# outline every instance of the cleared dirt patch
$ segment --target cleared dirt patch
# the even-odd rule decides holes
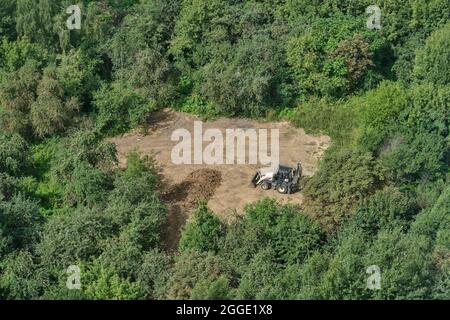
[[[303,199],[301,192],[290,195],[282,195],[273,190],[264,191],[250,186],[250,181],[259,166],[247,164],[237,165],[174,164],[171,159],[171,151],[178,141],[171,141],[171,136],[174,130],[184,128],[193,134],[195,121],[200,120],[191,115],[166,109],[152,114],[146,135],[142,134],[137,130],[111,140],[117,145],[119,163],[124,166],[126,161],[125,155],[129,152],[135,150],[144,154],[153,154],[167,182],[168,187],[163,197],[170,210],[169,233],[177,233],[188,217],[189,213],[198,200],[202,198],[208,202],[208,207],[225,220],[230,216],[242,213],[244,206],[248,203],[263,199],[265,197],[273,197],[282,202],[301,204]],[[330,138],[326,136],[314,136],[306,134],[303,129],[292,127],[288,122],[261,122],[253,120],[240,118],[221,118],[216,120],[203,123],[203,132],[208,129],[220,129],[223,133],[227,129],[279,129],[280,164],[295,166],[299,160],[302,164],[304,176],[312,176],[317,169],[318,161],[330,144]],[[171,248],[179,240],[175,237],[172,241]],[[208,143],[204,143],[203,147],[207,147]]]
[[[220,171],[222,182],[208,201],[208,206],[217,214],[224,217],[231,211],[241,213],[246,203],[259,200],[265,197],[273,197],[285,202],[302,203],[301,193],[290,195],[281,195],[273,190],[263,191],[258,188],[250,188],[250,180],[259,166],[246,164],[240,165],[198,165],[194,164],[186,165],[177,165],[171,162],[171,149],[179,142],[171,141],[172,132],[177,129],[184,128],[192,133],[194,121],[199,120],[193,116],[168,109],[154,113],[146,136],[141,134],[137,130],[111,140],[117,145],[119,161],[121,165],[125,165],[126,160],[125,155],[130,151],[135,150],[144,154],[153,154],[161,169],[163,174],[169,185],[176,185],[184,181],[191,172],[200,169],[210,169]],[[216,120],[203,123],[203,131],[212,128],[221,130],[242,128],[269,129],[278,128],[280,133],[280,164],[294,166],[299,160],[303,167],[303,175],[312,176],[317,169],[318,161],[330,144],[330,138],[326,136],[314,136],[306,134],[303,129],[293,127],[287,122],[260,122],[252,120],[239,118],[221,118]]]

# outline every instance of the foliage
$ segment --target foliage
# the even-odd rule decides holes
[[[448,23],[441,28],[435,31],[426,41],[425,46],[419,49],[417,53],[415,66],[414,67],[414,74],[420,81],[425,79],[430,82],[439,85],[449,84],[448,74],[450,73],[448,51],[449,44],[448,34],[450,31],[450,23]]]
[[[225,261],[221,258],[210,253],[202,253],[195,251],[187,250],[177,257],[173,269],[169,282],[167,296],[170,299],[187,299],[192,298],[193,290],[199,281],[207,281],[211,284],[224,276],[229,277]]]
[[[68,0],[1,0],[0,13],[0,299],[450,299],[450,259],[449,176],[450,152],[449,13],[447,0],[387,0],[375,2],[381,8],[381,30],[366,28],[368,0],[257,0],[239,1],[203,0],[176,0],[78,1],[82,12],[81,30],[66,29]],[[131,152],[119,164],[117,151],[110,137],[140,127],[147,132],[155,110],[168,107],[192,114],[205,120],[222,116],[287,120],[311,134],[329,134],[332,146],[319,161],[319,169],[312,177],[302,177],[300,193],[304,200],[300,208],[268,198],[247,205],[245,209],[223,221],[203,202],[181,230],[178,252],[166,252],[168,211],[161,195],[166,183],[153,157]],[[82,290],[69,290],[66,285],[70,265],[80,266]],[[381,289],[368,290],[368,266],[380,267]]]
[[[319,172],[306,182],[303,192],[312,202],[311,208],[315,214],[327,227],[331,227],[335,224],[340,222],[341,218],[348,215],[350,210],[360,201],[377,190],[382,185],[383,177],[382,169],[370,153],[345,149],[340,150],[329,151],[321,163]]]
[[[220,244],[219,242],[223,227],[220,221],[207,207],[205,203],[202,202],[194,214],[191,222],[186,225],[182,233],[179,245],[180,251],[181,252],[191,249],[195,249],[199,251],[212,252],[217,252],[219,248]]]
[[[16,134],[11,136],[1,135],[0,138],[0,171],[6,173],[14,175],[21,175],[26,169],[30,165],[29,152],[29,146],[23,138]]]
[[[94,102],[98,114],[96,122],[99,130],[109,134],[117,134],[122,133],[133,127],[144,124],[146,114],[155,110],[155,101],[146,101],[145,96],[134,90],[127,84],[121,81],[119,82],[114,82],[111,87],[107,86],[102,87],[99,91],[94,94]]]

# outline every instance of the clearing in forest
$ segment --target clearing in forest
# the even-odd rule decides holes
[[[265,191],[258,188],[250,187],[250,181],[259,166],[250,164],[235,165],[225,164],[216,165],[196,164],[174,164],[171,159],[172,148],[179,143],[171,140],[172,133],[176,130],[182,128],[189,130],[193,136],[194,122],[200,120],[191,115],[174,111],[170,109],[165,109],[154,114],[146,135],[134,131],[113,139],[117,147],[120,165],[125,165],[125,155],[130,151],[137,151],[143,154],[153,154],[162,173],[167,187],[163,194],[163,199],[168,206],[169,214],[169,233],[173,234],[178,233],[179,229],[185,222],[190,212],[198,200],[203,199],[208,202],[208,207],[225,220],[236,213],[241,214],[246,203],[253,202],[269,196],[285,202],[301,204],[302,200],[301,192],[288,195],[280,194],[274,190]],[[218,129],[224,132],[228,129],[279,129],[279,140],[280,164],[295,166],[299,160],[302,164],[304,176],[312,176],[317,169],[318,161],[330,144],[330,138],[326,136],[316,136],[305,134],[303,129],[292,127],[288,122],[263,122],[241,118],[221,118],[203,123],[203,130],[211,129]],[[171,242],[168,247],[173,247],[177,243],[178,235]]]

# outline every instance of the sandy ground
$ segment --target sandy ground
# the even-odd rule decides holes
[[[168,109],[155,113],[147,135],[129,133],[112,140],[117,145],[119,160],[122,166],[125,162],[125,154],[130,151],[135,150],[145,154],[153,153],[157,162],[161,167],[163,173],[169,184],[179,184],[194,170],[207,168],[220,171],[222,176],[222,182],[208,202],[208,206],[218,215],[225,216],[231,209],[241,213],[246,203],[256,201],[268,196],[276,198],[286,202],[301,203],[302,199],[301,193],[290,195],[282,195],[273,190],[264,191],[259,188],[253,188],[249,186],[250,181],[257,169],[262,166],[248,164],[240,165],[199,165],[195,164],[187,165],[181,165],[173,164],[171,160],[171,151],[178,141],[171,141],[171,136],[173,131],[180,128],[185,128],[193,134],[194,120],[200,120],[190,115],[173,111]],[[203,132],[210,128],[218,128],[225,134],[226,129],[250,128],[261,129],[279,129],[280,135],[280,163],[294,167],[299,160],[303,168],[303,175],[308,176],[313,175],[317,168],[318,161],[330,144],[330,138],[326,136],[314,136],[305,134],[304,130],[295,128],[284,122],[259,122],[247,119],[237,119],[221,118],[216,120],[203,123]],[[209,144],[205,142],[204,147]]]

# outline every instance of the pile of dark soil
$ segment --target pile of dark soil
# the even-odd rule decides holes
[[[182,182],[172,186],[161,196],[166,203],[174,203],[178,201],[179,205],[187,209],[194,207],[200,201],[207,201],[214,195],[215,191],[222,181],[221,172],[213,169],[197,169],[199,170],[192,171]]]

